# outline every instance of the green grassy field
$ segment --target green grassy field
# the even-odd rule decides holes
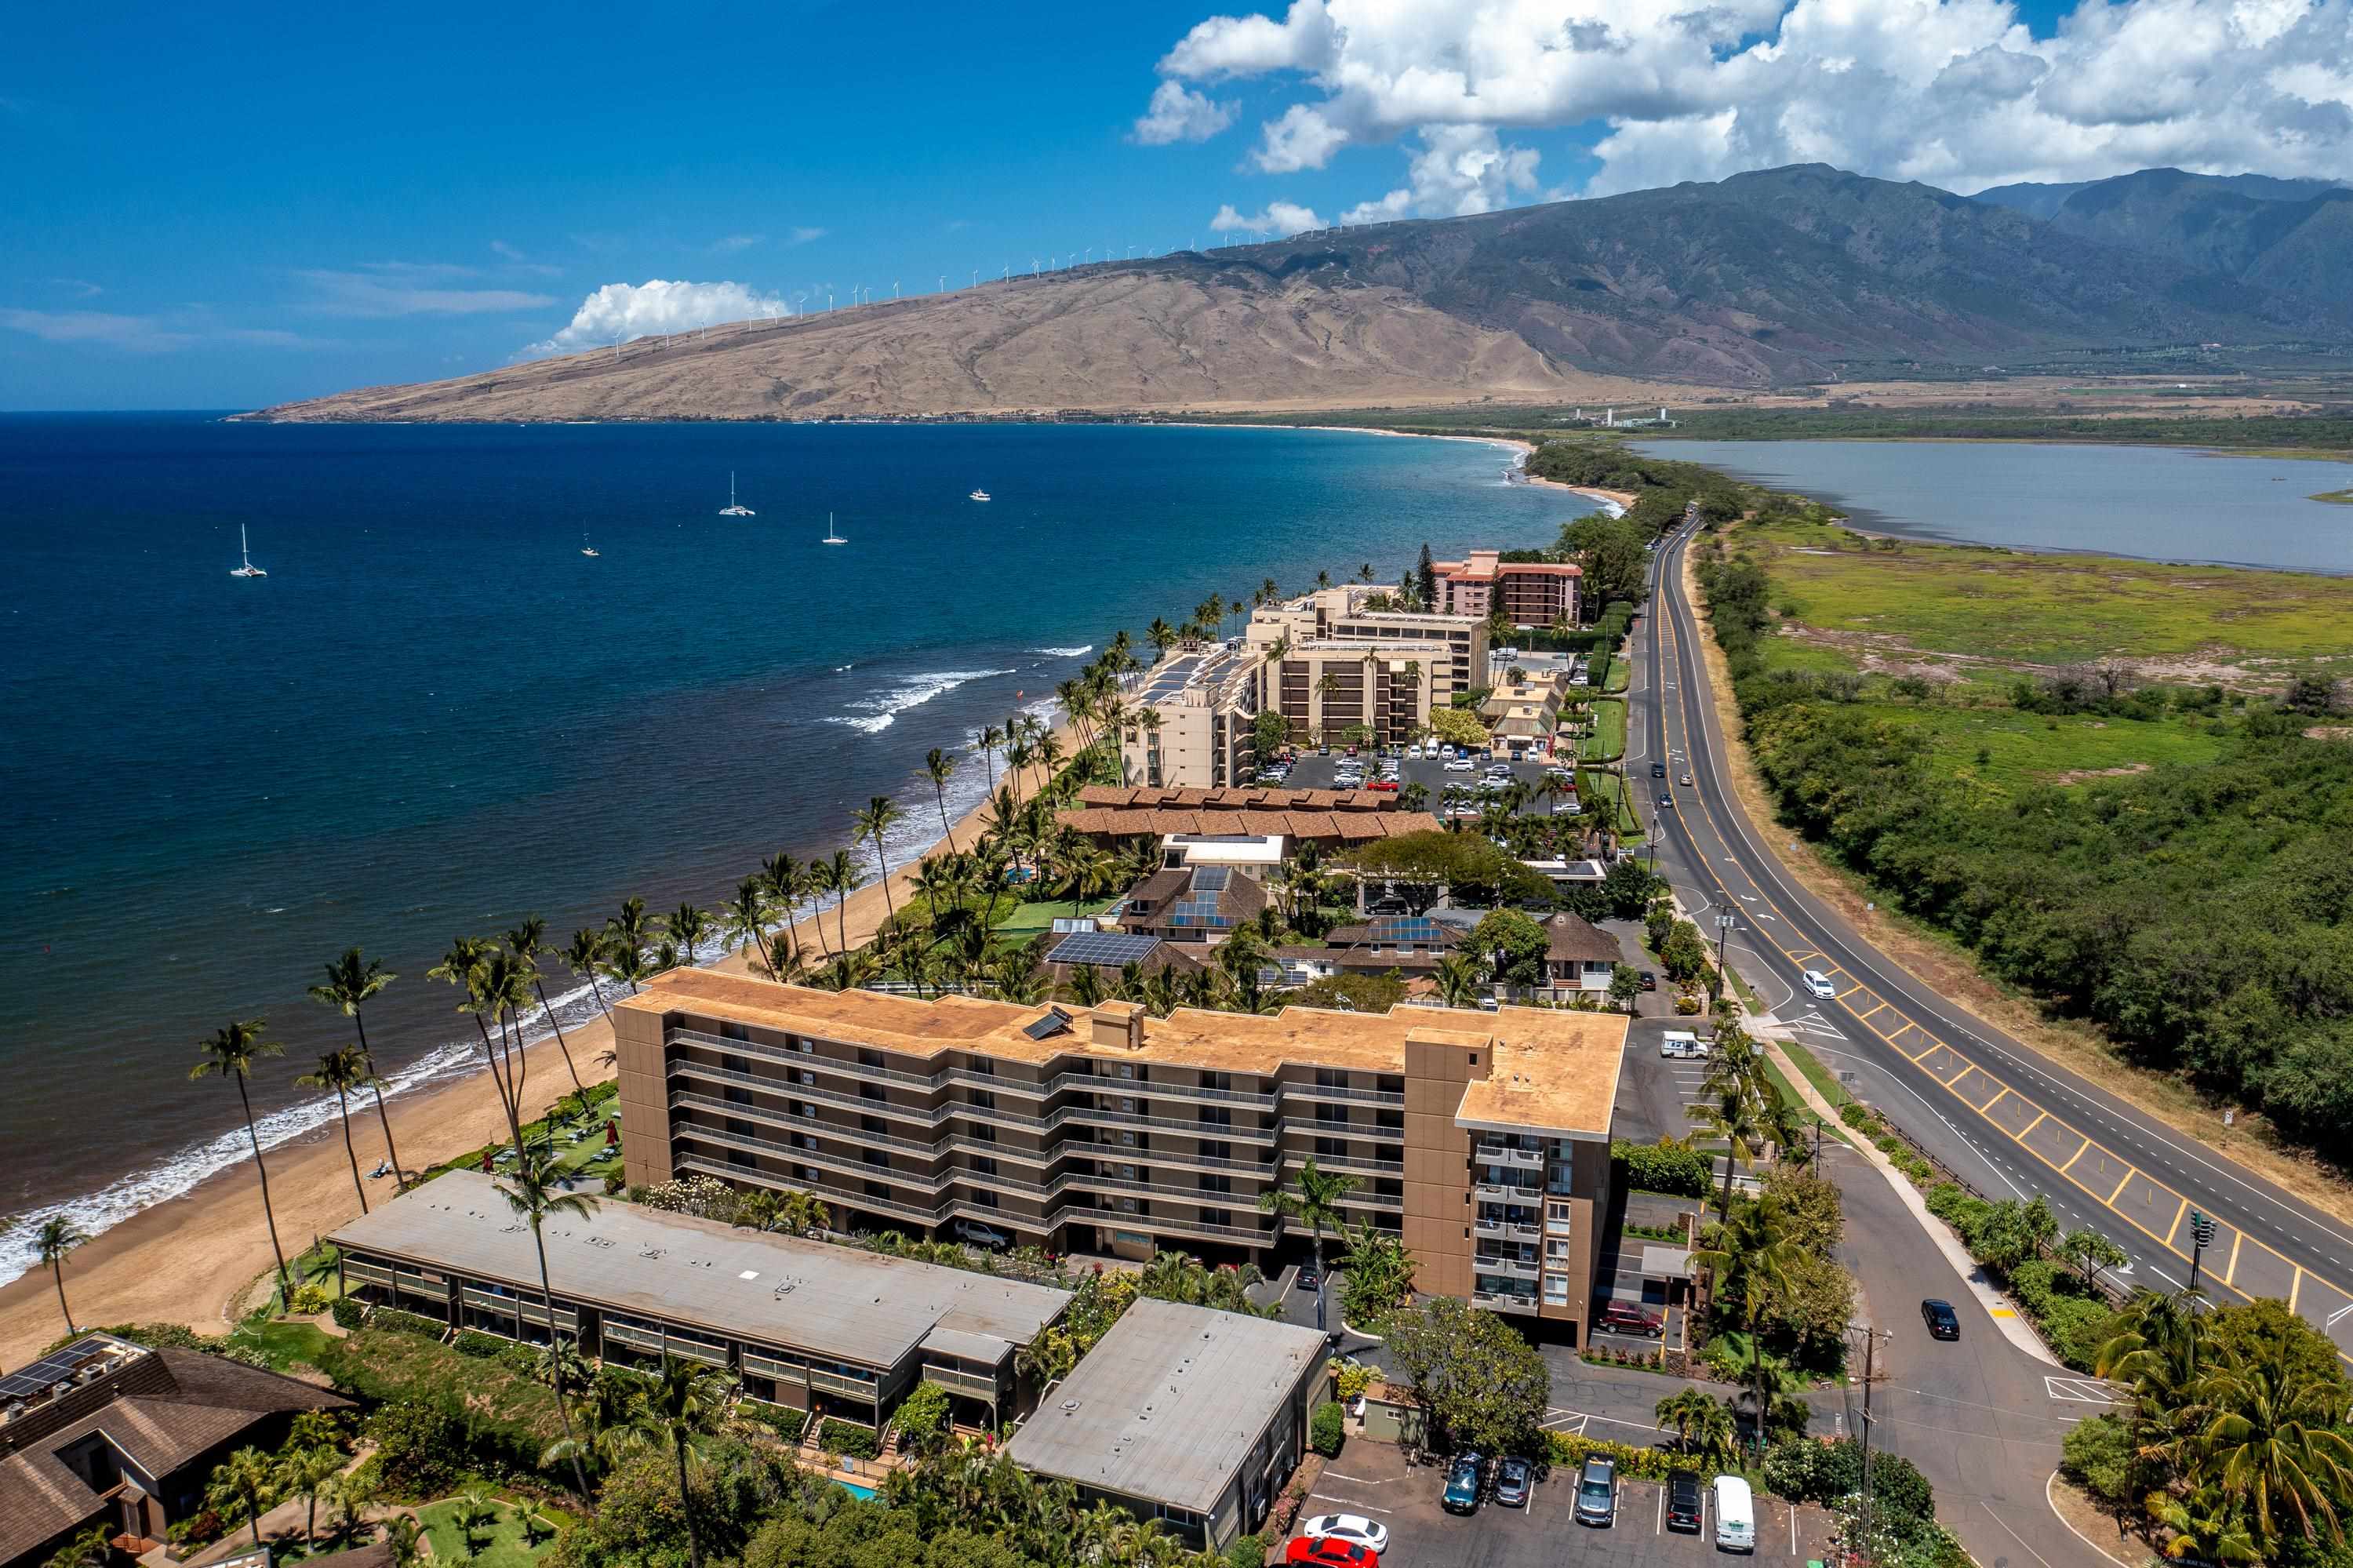
[[[1932,739],[1936,769],[1979,789],[2006,796],[2035,784],[2073,781],[2108,770],[2135,769],[2171,763],[2202,763],[2219,758],[2224,743],[2202,720],[2174,717],[2150,721],[2075,715],[2051,718],[2002,706],[1963,707],[1891,702],[1866,705],[1905,726],[1924,732]]]
[[[2353,505],[2353,489],[2348,489],[2315,494],[2310,499],[2327,503]]]
[[[1736,537],[1762,551],[1778,604],[1821,632],[1893,639],[1913,649],[2009,662],[2061,664],[2113,657],[2148,662],[2162,674],[2164,661],[2242,664],[2260,661],[2256,673],[2275,679],[2345,650],[2344,627],[2353,623],[2353,580],[2231,568],[2182,567],[2096,556],[2026,555],[1979,547],[1867,540],[1834,524],[1776,521],[1746,525]],[[1818,660],[1822,650],[1783,649],[1777,639],[1775,659]]]
[[[1628,705],[1623,700],[1601,700],[1594,703],[1595,733],[1587,743],[1586,759],[1592,761],[1615,761],[1626,749]]]
[[[432,1559],[438,1563],[468,1563],[479,1568],[534,1568],[554,1541],[554,1531],[545,1520],[540,1521],[535,1545],[526,1532],[524,1511],[512,1504],[498,1503],[495,1525],[469,1538],[458,1528],[457,1518],[463,1503],[455,1498],[417,1510],[417,1518],[432,1545]]]

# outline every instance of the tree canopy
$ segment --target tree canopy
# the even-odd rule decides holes
[[[1427,1412],[1434,1442],[1447,1449],[1474,1448],[1488,1454],[1531,1451],[1538,1442],[1549,1396],[1549,1375],[1543,1359],[1531,1343],[1500,1318],[1450,1297],[1436,1297],[1392,1319],[1386,1342],[1393,1363]]]

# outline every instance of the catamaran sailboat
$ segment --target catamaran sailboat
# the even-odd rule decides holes
[[[754,510],[738,503],[736,496],[735,473],[731,470],[730,482],[730,504],[720,511],[720,515],[749,517],[756,514]]]
[[[834,522],[834,514],[828,513],[828,532],[827,536],[821,540],[822,544],[829,546],[839,546],[848,544],[847,538],[839,535]]]
[[[229,573],[233,577],[247,578],[265,577],[268,574],[265,570],[255,566],[251,563],[247,544],[247,531],[245,525],[240,524],[240,550],[242,564],[238,568],[235,568]]]
[[[985,489],[976,488],[969,493],[968,499],[975,502],[984,503],[988,502],[993,498]]]
[[[581,553],[584,556],[592,557],[597,557],[600,553],[590,545],[587,533],[584,530]]]

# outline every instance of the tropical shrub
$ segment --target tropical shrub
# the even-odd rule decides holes
[[[1705,1198],[1710,1194],[1714,1167],[1709,1156],[1696,1150],[1678,1146],[1645,1145],[1620,1140],[1612,1144],[1612,1159],[1623,1168],[1625,1184],[1634,1189],[1688,1198]]]
[[[2114,1414],[2105,1414],[2079,1422],[2068,1431],[2063,1442],[2062,1472],[2110,1506],[2126,1505],[2138,1495],[2135,1443],[2126,1422]]]
[[[486,1360],[499,1356],[507,1346],[507,1342],[495,1336],[475,1330],[468,1330],[459,1332],[452,1342],[452,1348],[460,1354],[470,1358]]]
[[[1229,1542],[1225,1550],[1225,1556],[1228,1568],[1263,1568],[1266,1548],[1262,1538],[1256,1534],[1243,1534]]]
[[[425,1336],[438,1340],[448,1331],[446,1324],[419,1315],[389,1308],[378,1308],[369,1317],[369,1326],[376,1329]]]
[[[1704,1476],[1713,1473],[1713,1462],[1701,1457],[1673,1453],[1666,1449],[1635,1446],[1615,1441],[1588,1438],[1557,1432],[1544,1434],[1552,1467],[1573,1472],[1588,1458],[1599,1457],[1614,1461],[1621,1476],[1659,1482],[1677,1472]]]
[[[792,1407],[774,1404],[746,1398],[740,1406],[741,1413],[748,1419],[770,1429],[787,1444],[797,1443],[806,1428],[807,1412]]]
[[[944,1440],[950,1432],[953,1409],[951,1396],[943,1386],[927,1381],[919,1383],[899,1406],[892,1420],[911,1445],[924,1450]]]
[[[1316,1407],[1311,1418],[1310,1445],[1315,1452],[1328,1458],[1339,1455],[1345,1440],[1345,1418],[1343,1407],[1335,1402],[1325,1402]]]
[[[367,1422],[367,1435],[377,1445],[374,1460],[387,1495],[401,1498],[422,1498],[440,1495],[456,1483],[467,1447],[464,1425],[457,1415],[413,1399],[397,1399],[380,1405]]]
[[[827,1418],[819,1427],[818,1442],[825,1452],[862,1459],[873,1459],[880,1452],[879,1436],[874,1430],[860,1424],[836,1418]]]
[[[356,1330],[362,1326],[365,1315],[364,1307],[359,1301],[348,1297],[336,1298],[330,1309],[332,1321],[347,1331]]]

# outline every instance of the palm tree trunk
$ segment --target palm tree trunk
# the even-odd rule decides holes
[[[339,1085],[337,1088],[340,1118],[351,1170],[364,1216],[369,1211],[364,1182],[361,1177],[350,1128],[347,1097],[344,1089]]]
[[[520,1110],[528,1072],[528,1057],[522,1033],[523,1027],[520,1008],[509,1008],[508,1012],[512,1033],[512,1043],[509,1057],[515,1105],[514,1113],[519,1124]],[[518,1160],[522,1157],[518,1142]]]
[[[593,993],[604,1016],[609,1022],[610,1017],[609,1006],[602,996],[601,988],[593,967],[588,973]]]
[[[849,951],[846,932],[846,904],[848,890],[843,888],[838,895],[837,905],[839,931],[841,953],[846,957]]]
[[[551,1341],[550,1366],[561,1424],[579,1494],[585,1500],[590,1494],[574,1434],[565,1387],[562,1346],[555,1322],[552,1289],[540,1221],[534,1213],[532,1226],[543,1284],[543,1294]]]
[[[569,1073],[577,1089],[586,1090],[568,1051],[568,1044],[545,994],[543,983],[534,980],[534,986],[545,1014],[556,1037]]]
[[[249,1523],[255,1545],[259,1549],[262,1544],[259,1532],[259,1505],[258,1496],[248,1494],[248,1498]]]
[[[381,1082],[373,1085],[375,1103],[383,1130],[386,1140],[387,1159],[392,1166],[396,1192],[401,1191],[405,1185],[392,1135]],[[353,1016],[361,1051],[372,1079],[378,1077],[371,1052],[366,1042],[364,1022],[355,1007]]]
[[[675,1446],[678,1477],[681,1488],[681,1517],[686,1529],[691,1568],[703,1568],[703,1555],[693,1519],[687,1463],[687,1446],[681,1435]]]
[[[266,1169],[243,1074],[239,1072],[236,1076],[259,1181],[265,1209],[265,1218],[271,1242],[280,1289],[281,1305],[290,1305],[290,1290],[286,1265],[276,1228]],[[257,1514],[256,1539],[259,1544]]]
[[[944,808],[944,786],[935,784],[935,794],[937,798],[944,833],[950,847],[951,853],[955,853],[956,848],[953,835],[953,829]]]
[[[61,1310],[70,1337],[77,1333],[62,1282],[62,1255],[51,1258],[51,1266]]]
[[[889,883],[891,873],[888,863],[881,833],[879,830],[873,835],[877,848],[878,864],[880,869],[881,889],[886,901],[886,917],[895,924],[895,913],[890,893]]]

